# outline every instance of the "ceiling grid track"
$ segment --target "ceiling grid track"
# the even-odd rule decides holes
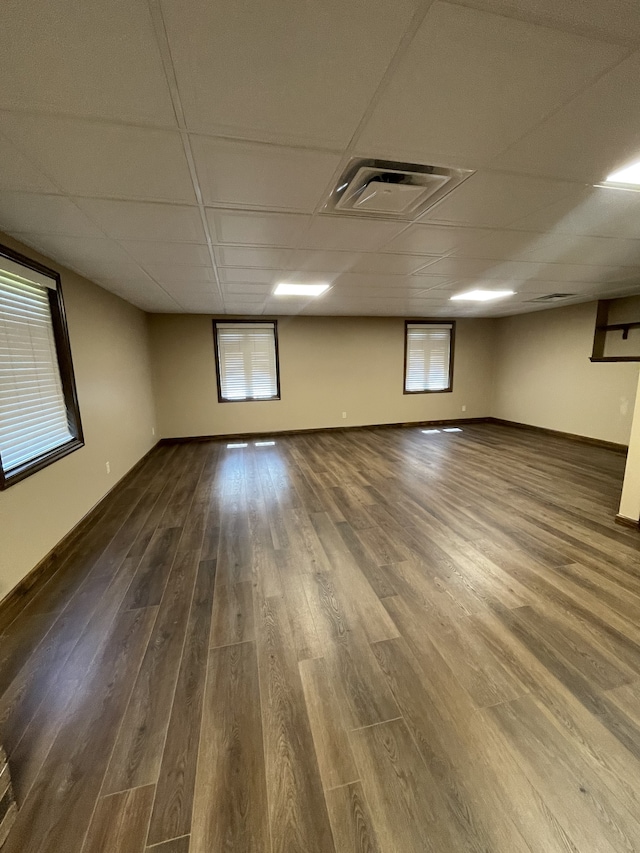
[[[213,271],[218,295],[224,307],[225,304],[224,294],[220,281],[211,235],[196,167],[181,100],[161,6],[159,0],[147,0],[164,71],[166,77],[173,106],[195,195]]]

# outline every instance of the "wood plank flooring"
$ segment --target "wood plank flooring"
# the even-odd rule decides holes
[[[0,626],[0,740],[8,750],[20,811],[2,853],[632,853],[640,850],[640,533],[614,525],[625,458],[613,451],[503,426],[473,423],[458,432],[423,434],[419,428],[363,430],[275,438],[273,444],[209,442],[160,447],[104,505],[101,520],[62,553],[56,574],[11,624]]]

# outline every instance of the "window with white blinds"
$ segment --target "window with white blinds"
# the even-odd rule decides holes
[[[405,373],[404,386],[405,393],[443,392],[451,390],[451,374],[453,331],[454,327],[453,323],[406,323]]]
[[[77,418],[70,413],[61,371],[54,322],[63,322],[64,313],[59,310],[57,280],[20,264],[9,258],[0,255],[0,484],[5,487],[29,472],[32,464],[41,462],[62,448],[78,441]]]
[[[279,383],[276,334],[276,322],[236,323],[215,322],[214,326],[215,332],[219,399],[223,401],[266,400],[279,398]]]

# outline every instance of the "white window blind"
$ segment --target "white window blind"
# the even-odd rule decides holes
[[[11,271],[0,268],[0,458],[5,475],[48,452],[69,442],[73,437],[69,429],[66,404],[60,376],[47,287],[25,279]]]
[[[441,391],[449,389],[449,371],[450,365],[452,324],[407,324],[405,391],[411,392],[430,391]]]
[[[274,398],[278,396],[278,381],[276,361],[275,323],[216,323],[220,388],[222,400],[241,400]]]

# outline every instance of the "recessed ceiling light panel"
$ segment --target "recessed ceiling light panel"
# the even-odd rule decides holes
[[[450,297],[451,301],[468,301],[485,302],[508,297],[514,295],[515,291],[511,290],[489,290],[478,289],[454,295],[455,296]]]
[[[636,191],[640,191],[640,160],[610,174],[603,183],[595,185],[601,187]]]
[[[329,289],[330,285],[326,283],[310,284],[284,283],[279,283],[274,291],[274,295],[279,296],[297,296],[316,297],[321,295]]]

